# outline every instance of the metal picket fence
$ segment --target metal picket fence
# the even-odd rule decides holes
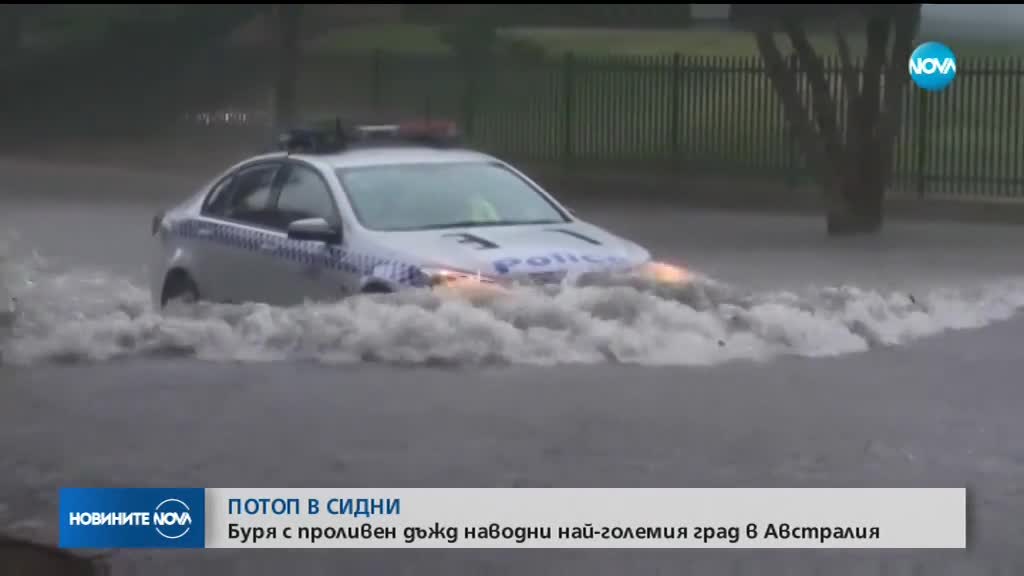
[[[304,72],[303,105],[308,109],[400,110],[456,118],[475,145],[505,156],[523,160],[561,163],[583,169],[589,166],[619,169],[670,170],[699,174],[745,175],[784,178],[795,184],[806,181],[808,173],[784,117],[780,103],[758,57],[718,57],[674,55],[640,57],[567,55],[557,59],[503,57],[479,74],[468,74],[451,55],[374,53],[308,58]],[[1021,87],[1024,71],[1020,58],[960,59],[955,81],[945,92],[924,92],[908,81],[903,100],[903,122],[895,149],[895,177],[891,193],[916,196],[1024,199],[1024,176],[1021,159]],[[830,59],[825,63],[841,127],[845,130],[847,103],[837,60]],[[800,75],[806,97],[806,76]]]

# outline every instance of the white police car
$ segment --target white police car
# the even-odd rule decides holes
[[[229,168],[183,203],[154,217],[152,231],[156,241],[152,281],[154,304],[164,307],[170,300],[234,302],[254,301],[280,305],[340,298],[350,294],[392,292],[405,289],[471,285],[501,287],[519,283],[562,283],[589,273],[617,272],[650,274],[669,281],[684,280],[685,270],[651,262],[647,250],[577,218],[517,169],[491,156],[454,146],[455,132],[452,123],[435,122],[290,131],[282,139],[282,151],[252,157]]]

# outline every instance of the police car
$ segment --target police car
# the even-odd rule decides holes
[[[362,293],[385,293],[411,289],[490,287],[500,290],[517,284],[562,284],[592,273],[646,274],[669,282],[684,281],[686,270],[652,262],[646,249],[576,217],[541,187],[511,165],[492,156],[459,146],[455,124],[436,120],[386,125],[341,126],[292,130],[282,136],[280,150],[248,158],[224,171],[180,205],[156,215],[151,225],[156,247],[151,281],[154,304],[163,307],[171,301],[262,302],[277,305],[329,300]]]

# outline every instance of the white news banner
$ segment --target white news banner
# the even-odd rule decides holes
[[[938,489],[529,489],[206,489],[206,548],[901,548],[966,548],[967,497],[964,488]]]

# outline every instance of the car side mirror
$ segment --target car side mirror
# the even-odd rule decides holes
[[[300,219],[293,222],[288,226],[287,233],[290,239],[300,240],[319,241],[331,244],[340,244],[342,237],[340,229],[333,226],[324,219],[320,217],[316,218]]]

